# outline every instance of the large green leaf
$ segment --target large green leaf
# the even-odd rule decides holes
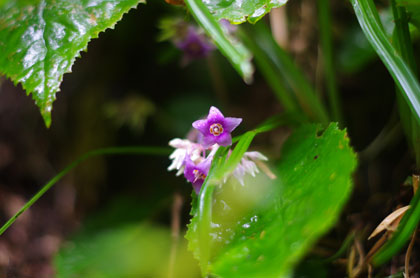
[[[73,0],[67,1],[37,0],[15,1],[9,0],[0,5],[0,73],[5,74],[16,83],[20,82],[28,94],[32,93],[33,98],[40,109],[47,126],[51,124],[51,115],[52,105],[64,74],[70,71],[73,63],[82,50],[86,49],[88,42],[93,38],[97,38],[99,33],[108,28],[112,28],[121,18],[123,14],[144,0],[117,0],[113,1],[101,0]]]
[[[251,23],[255,23],[266,14],[273,8],[279,7],[285,4],[288,0],[207,0],[203,2],[209,9],[214,15],[216,19],[227,19],[234,23],[240,23],[244,22],[248,20]]]
[[[200,195],[194,202],[192,212],[194,216],[189,227],[187,237],[190,241],[190,247],[201,262],[203,271],[222,277],[285,277],[291,272],[293,267],[316,240],[332,226],[351,191],[351,175],[356,165],[356,158],[351,148],[345,131],[340,130],[336,124],[331,124],[324,132],[319,125],[306,125],[296,130],[283,147],[284,152],[278,168],[278,178],[272,182],[260,175],[255,178],[248,179],[244,187],[232,181],[218,188],[210,183],[204,186]],[[204,237],[200,232],[206,223],[201,218],[209,217],[210,237]],[[199,216],[199,212],[205,205],[211,205],[210,215]],[[208,261],[203,261],[202,255],[206,256]],[[214,200],[206,203],[208,197]],[[225,157],[222,150],[220,158]],[[214,194],[205,194],[209,191]],[[208,242],[203,243],[206,238]]]

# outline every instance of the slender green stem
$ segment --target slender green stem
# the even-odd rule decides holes
[[[413,113],[413,116],[418,123],[420,123],[420,85],[413,73],[389,41],[385,33],[384,29],[379,20],[379,16],[372,0],[350,0],[360,25],[367,38],[389,71]]]
[[[210,259],[211,250],[210,249],[210,238],[212,215],[212,207],[213,193],[215,189],[216,185],[210,184],[202,187],[199,198],[198,220],[201,225],[198,225],[200,261],[201,270],[203,275],[206,275],[208,272],[208,263]]]
[[[130,147],[115,147],[99,149],[88,152],[78,158],[71,163],[67,166],[54,177],[46,184],[13,216],[0,228],[0,236],[16,221],[19,216],[29,208],[41,197],[54,185],[65,175],[71,170],[77,166],[82,162],[89,158],[102,155],[167,155],[171,152],[168,148],[158,147],[139,147],[134,146]]]
[[[325,75],[332,117],[332,120],[342,122],[341,108],[341,104],[339,92],[337,84],[333,59],[333,46],[332,38],[331,21],[330,0],[318,0],[318,12],[320,35],[320,42],[322,53],[323,60],[323,64],[325,69]]]

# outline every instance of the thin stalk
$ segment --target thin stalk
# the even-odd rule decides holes
[[[64,176],[70,171],[81,163],[89,158],[102,155],[167,155],[171,152],[168,148],[156,147],[139,147],[133,146],[131,147],[118,147],[104,148],[91,151],[86,153],[75,160],[67,166],[54,177],[37,192],[22,208],[3,225],[0,229],[0,235],[2,235],[17,219],[20,215],[28,209],[40,198],[54,185]]]
[[[322,55],[325,74],[326,82],[330,105],[332,120],[342,122],[341,105],[340,95],[337,84],[333,59],[333,52],[332,31],[330,4],[329,0],[318,0],[318,14],[320,37],[320,42]]]

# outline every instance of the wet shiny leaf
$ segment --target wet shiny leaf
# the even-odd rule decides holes
[[[80,55],[81,51],[86,49],[88,42],[93,38],[97,38],[99,33],[114,26],[126,12],[143,0],[117,0],[113,1],[99,0],[92,0],[84,1],[80,0],[62,1],[40,0],[12,1],[4,1],[0,8],[0,72],[12,79],[16,83],[21,83],[28,94],[32,93],[32,97],[39,108],[47,126],[51,124],[51,114],[52,106],[64,74],[70,71],[76,57]]]
[[[334,224],[344,203],[348,198],[352,188],[351,175],[356,166],[356,158],[351,148],[345,131],[340,130],[335,123],[324,130],[318,125],[307,125],[297,129],[284,145],[282,158],[277,170],[278,178],[272,181],[263,175],[248,179],[244,187],[233,181],[215,189],[210,227],[208,266],[204,269],[218,277],[286,277],[312,244]],[[207,254],[196,248],[203,248],[204,244],[197,245],[196,239],[201,237],[198,233],[201,223],[194,217],[189,227],[188,238],[190,242],[190,247],[201,261],[200,254]],[[193,205],[197,207],[201,204],[196,200]],[[194,207],[192,212],[195,216],[198,211]]]
[[[247,21],[254,23],[260,19],[266,14],[273,8],[279,7],[285,4],[288,0],[221,0],[204,0],[203,2],[218,20],[223,18],[229,20],[233,23],[241,23]]]

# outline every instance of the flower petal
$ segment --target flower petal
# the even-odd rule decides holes
[[[207,120],[198,120],[194,122],[193,121],[192,125],[194,128],[198,130],[205,136],[209,134],[209,130],[207,122]]]
[[[215,138],[218,138],[211,135],[207,135],[209,136],[203,136],[202,140],[201,141],[202,146],[206,149],[212,146],[216,143],[217,143]]]
[[[209,113],[207,118],[220,117],[224,118],[224,117],[220,110],[217,108],[213,106],[211,106],[209,112]]]
[[[242,122],[242,118],[238,118],[228,117],[224,119],[224,128],[225,128],[227,132],[231,132]]]
[[[214,137],[216,141],[216,143],[220,145],[221,146],[228,146],[232,145],[232,138],[230,133],[228,132],[224,132],[224,133],[217,137]]]

